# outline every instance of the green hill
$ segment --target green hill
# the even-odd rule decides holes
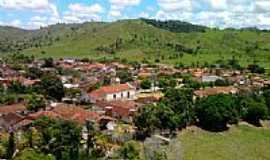
[[[36,30],[24,30],[8,27],[0,27],[0,52],[5,53],[15,53],[19,52],[31,55],[32,54],[38,57],[86,57],[95,59],[103,57],[110,58],[124,58],[128,60],[146,60],[152,62],[158,62],[174,64],[178,63],[202,65],[205,63],[211,64],[217,61],[230,59],[233,57],[239,60],[242,65],[246,65],[255,62],[266,67],[270,67],[270,32],[253,29],[240,29],[242,30],[230,29],[223,30],[215,29],[211,29],[203,26],[193,25],[189,23],[177,21],[168,21],[164,22],[144,19],[139,19],[135,20],[123,20],[109,23],[101,22],[91,22],[80,24],[58,24]]]

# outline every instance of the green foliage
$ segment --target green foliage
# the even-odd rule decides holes
[[[178,116],[181,121],[179,122],[178,123],[179,127],[183,127],[194,122],[195,115],[194,111],[193,100],[193,95],[192,90],[188,89],[170,89],[166,91],[165,94],[163,101],[168,107],[172,109],[174,113]]]
[[[11,93],[15,93],[20,94],[21,93],[22,94],[26,92],[26,88],[21,82],[17,81],[12,81],[8,86],[7,92]]]
[[[131,73],[127,70],[125,69],[123,70],[118,70],[116,74],[116,76],[120,78],[122,84],[123,83],[129,82],[133,80],[132,77]]]
[[[143,89],[150,89],[152,85],[152,82],[148,79],[143,80],[140,84],[140,87]]]
[[[43,74],[41,70],[39,68],[33,67],[31,67],[27,69],[26,72],[26,77],[29,77],[31,79],[37,79],[41,78],[42,74]]]
[[[6,158],[8,159],[12,159],[13,156],[16,149],[16,145],[14,132],[10,132],[7,146]]]
[[[60,79],[54,75],[49,74],[49,75],[42,76],[40,86],[46,96],[57,100],[61,100],[64,96],[64,88],[62,83]]]
[[[228,80],[219,79],[215,81],[214,85],[217,86],[229,86],[230,84]]]
[[[33,111],[36,112],[40,110],[41,109],[45,109],[46,107],[46,103],[45,99],[42,95],[38,95],[34,93],[33,94],[28,96],[27,99],[27,103],[26,107],[29,111]]]
[[[268,113],[268,109],[264,100],[262,97],[246,97],[241,99],[240,98],[240,102],[242,113],[242,115],[243,119],[252,124],[260,126],[260,120],[262,120],[266,118]]]
[[[175,79],[172,77],[163,77],[159,78],[158,82],[158,86],[161,88],[165,89],[166,90],[168,88],[175,88],[177,83]]]
[[[43,153],[39,153],[39,152],[33,149],[26,149],[22,151],[18,156],[13,159],[16,160],[55,160],[55,158],[51,155],[44,155]]]
[[[226,95],[220,94],[221,95],[216,95],[207,97],[199,100],[197,103],[196,108],[196,114],[199,120],[200,124],[203,128],[215,131],[218,131],[226,129],[228,123],[234,123],[238,121],[239,115],[235,100],[235,97],[234,97],[230,95]]]
[[[74,123],[69,121],[59,120],[54,120],[44,117],[34,122],[34,126],[38,129],[41,134],[41,144],[40,149],[45,153],[49,153],[53,154],[56,158],[58,160],[67,160],[71,159],[74,160],[78,159],[79,155],[79,149],[81,133],[81,129],[78,125]]]
[[[253,65],[249,65],[248,68],[249,69],[251,73],[257,73],[261,74],[265,73],[265,69],[264,68],[259,66],[255,64],[251,64]]]
[[[157,129],[163,131],[161,130],[165,130],[174,131],[175,129],[184,127],[189,124],[191,124],[194,120],[194,114],[195,116],[192,100],[192,92],[189,90],[183,90],[169,89],[166,93],[164,98],[161,102],[156,105],[152,105],[146,106],[140,109],[138,113],[134,118],[134,122],[139,131],[146,136],[150,134]]]
[[[206,28],[206,27],[201,26],[197,25],[193,25],[189,23],[185,22],[177,21],[168,20],[170,21],[160,21],[152,19],[141,19],[144,21],[149,24],[162,29],[168,30],[172,32],[205,32]]]
[[[44,58],[44,63],[42,67],[47,68],[55,67],[54,66],[54,62],[53,58],[49,57],[50,58]]]
[[[119,158],[127,160],[138,160],[142,159],[140,157],[140,147],[138,143],[134,141],[128,141],[130,142],[126,142],[123,146],[123,147],[120,148],[119,153],[120,158],[119,156]]]
[[[265,99],[266,104],[268,108],[268,115],[270,118],[270,89],[266,89],[265,91],[264,89],[263,95]]]

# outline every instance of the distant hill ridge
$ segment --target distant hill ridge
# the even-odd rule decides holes
[[[57,57],[92,57],[96,58],[101,56],[125,58],[130,59],[143,59],[170,62],[180,61],[186,62],[186,57],[189,62],[201,61],[199,63],[209,62],[234,56],[244,62],[248,59],[258,61],[259,63],[266,64],[270,63],[270,32],[266,30],[260,30],[256,28],[234,29],[229,29],[221,30],[179,21],[169,20],[171,21],[160,21],[148,19],[136,19],[132,20],[121,20],[114,22],[88,22],[80,24],[58,24],[34,30],[27,30],[11,27],[0,27],[0,53],[20,53],[32,54],[41,57],[46,57],[50,56]]]

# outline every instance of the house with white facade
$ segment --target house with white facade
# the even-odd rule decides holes
[[[101,87],[100,89],[95,90],[88,94],[92,103],[94,103],[99,100],[102,101],[106,101],[111,102],[109,101],[127,100],[134,100],[136,97],[136,88],[131,85],[128,83],[124,84],[120,84],[108,86]]]

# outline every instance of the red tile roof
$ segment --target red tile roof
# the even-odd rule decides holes
[[[62,118],[70,120],[73,120],[81,124],[83,124],[89,119],[98,121],[100,116],[98,113],[94,112],[88,111],[80,107],[74,106],[60,105],[62,106],[58,106],[53,109],[53,112],[61,116]]]
[[[121,84],[109,86],[104,86],[99,89],[96,90],[91,92],[89,95],[90,95],[90,97],[100,98],[104,96],[106,94],[118,93],[121,92],[129,90],[134,89],[134,87],[127,83],[125,84]]]
[[[196,96],[203,97],[214,95],[219,94],[228,94],[232,93],[233,94],[238,92],[238,89],[234,87],[230,86],[228,87],[222,87],[208,88],[194,91],[194,93]]]
[[[0,114],[6,114],[11,113],[22,112],[27,110],[24,104],[20,103],[18,104],[8,105],[4,106],[0,106]]]
[[[56,118],[60,118],[62,117],[58,114],[54,112],[50,111],[41,111],[34,113],[27,116],[27,119],[35,120],[43,117],[47,117],[55,119]]]
[[[97,106],[102,107],[105,111],[106,109],[106,107],[112,107],[111,110],[112,112],[116,113],[122,117],[129,117],[131,112],[132,111],[136,111],[137,109],[138,104],[133,101],[117,101],[109,102],[99,101],[98,103],[97,101]]]

